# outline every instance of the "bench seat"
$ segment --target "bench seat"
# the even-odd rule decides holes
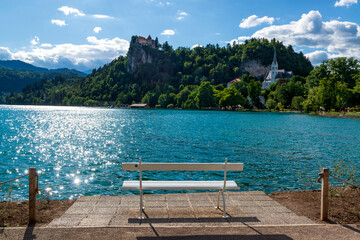
[[[222,190],[224,186],[224,181],[142,181],[142,190]],[[124,190],[140,190],[140,185],[139,181],[124,181],[122,188]],[[226,181],[226,190],[238,190],[241,188],[233,181]]]

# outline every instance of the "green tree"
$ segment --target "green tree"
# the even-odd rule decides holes
[[[305,100],[302,96],[295,96],[292,100],[291,107],[292,109],[297,110],[303,110],[303,105],[302,105]]]
[[[231,86],[230,88],[227,88],[217,94],[220,96],[219,103],[219,105],[226,108],[226,107],[230,107],[233,109],[234,109],[239,105],[244,106],[246,102],[246,100],[241,94],[235,87]]]
[[[199,88],[196,96],[195,99],[197,107],[200,109],[204,107],[208,107],[215,106],[216,101],[215,100],[214,94],[214,90],[212,86],[211,87],[210,82],[202,82]]]
[[[270,110],[274,110],[276,108],[277,104],[277,103],[276,101],[272,99],[268,99],[266,102],[266,108]]]
[[[261,108],[260,97],[259,99],[261,92],[261,85],[259,81],[255,80],[252,79],[248,85],[247,89],[248,91],[248,96],[249,96],[251,100],[251,104],[256,107]]]

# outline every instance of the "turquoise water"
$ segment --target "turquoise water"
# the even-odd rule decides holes
[[[315,188],[320,185],[310,186],[304,177],[299,177],[299,172],[315,179],[321,166],[331,166],[335,160],[342,159],[360,164],[360,119],[324,118],[300,114],[233,112],[211,111],[107,109],[74,107],[14,106],[0,105],[0,182],[25,174],[30,166],[38,167],[40,177],[39,184],[41,191],[54,199],[76,198],[80,195],[103,195],[134,194],[138,192],[120,191],[123,180],[138,179],[137,172],[125,172],[121,170],[121,162],[137,161],[140,156],[144,162],[223,162],[226,157],[232,162],[244,162],[244,172],[230,172],[227,177],[236,181],[243,190],[261,190],[266,192]],[[187,180],[222,180],[222,172],[156,172],[146,172],[143,179],[166,180],[189,179]],[[13,199],[25,199],[28,195],[27,177],[12,184],[13,191],[11,195]],[[1,190],[0,200],[4,198],[10,185],[6,183]]]

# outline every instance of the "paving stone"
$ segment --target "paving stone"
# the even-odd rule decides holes
[[[151,201],[146,200],[144,203],[145,207],[160,208],[166,208],[167,206],[167,202],[164,200],[157,200]]]
[[[289,212],[293,212],[292,211],[283,206],[263,206],[265,207],[261,207],[267,212],[283,213]]]
[[[109,226],[138,227],[149,226],[149,224],[154,227],[175,226],[185,227],[220,226],[231,226],[235,227],[246,226],[297,224],[313,224],[312,221],[305,217],[298,216],[285,207],[270,198],[262,192],[225,192],[226,203],[228,218],[223,220],[222,203],[222,198],[220,198],[220,210],[215,208],[217,201],[217,193],[208,192],[204,193],[146,195],[144,196],[145,207],[143,214],[145,218],[140,225],[139,217],[139,195],[117,196],[101,196],[81,197],[59,218],[53,220],[48,226],[58,227],[69,226],[93,226],[104,227]]]
[[[190,208],[190,204],[189,201],[185,200],[181,200],[183,201],[168,201],[167,204],[169,209],[174,208],[183,208],[187,207]]]
[[[255,204],[262,207],[269,206],[282,206],[282,205],[275,201],[253,201],[254,203]]]
[[[215,207],[213,203],[209,201],[200,201],[190,200],[191,205],[193,208],[200,207]]]
[[[91,202],[88,201],[80,202],[75,201],[71,206],[70,208],[81,208],[90,207],[94,207],[96,205],[97,201]]]
[[[231,205],[235,206],[248,207],[253,207],[258,206],[252,201],[237,201],[231,200]]]
[[[169,208],[168,211],[168,215],[171,220],[172,218],[175,223],[177,218],[179,222],[184,222],[185,220],[182,221],[181,219],[196,218],[194,211],[190,208],[179,208],[173,209]]]
[[[165,199],[169,202],[172,201],[188,200],[188,198],[186,194],[164,194]]]
[[[70,215],[70,214],[72,215],[87,214],[91,212],[94,207],[93,206],[91,207],[76,207],[78,208],[73,207],[69,208],[65,213],[65,214]]]
[[[78,202],[95,202],[100,199],[101,196],[81,196],[75,201]]]
[[[145,201],[149,200],[154,201],[161,201],[159,200],[165,201],[165,194],[146,194],[148,195],[144,195],[144,199]]]
[[[64,215],[59,218],[57,218],[50,222],[47,226],[49,227],[53,227],[70,226],[76,226],[80,223],[82,219],[86,217],[86,215],[76,215],[74,216]]]
[[[255,206],[251,207],[241,207],[241,210],[245,213],[260,213],[264,212],[264,209],[258,206]]]
[[[206,194],[200,194],[202,195],[196,194],[189,194],[187,195],[189,200],[200,201],[209,201],[209,199]]]
[[[109,215],[114,215],[117,211],[117,207],[111,207],[113,208],[107,207],[96,207],[89,213],[92,214]]]
[[[82,219],[80,223],[79,222],[79,226],[91,226],[106,227],[110,222],[113,216],[111,215],[89,215],[89,217]]]

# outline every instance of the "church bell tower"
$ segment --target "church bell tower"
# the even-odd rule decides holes
[[[278,65],[276,57],[276,49],[274,46],[274,55],[272,64],[271,69],[271,84],[276,82],[276,76],[278,72]]]

